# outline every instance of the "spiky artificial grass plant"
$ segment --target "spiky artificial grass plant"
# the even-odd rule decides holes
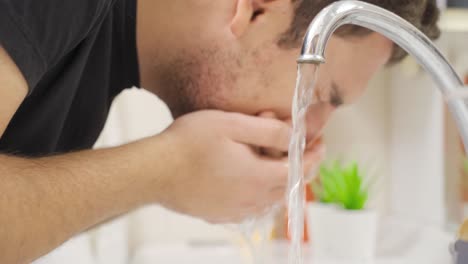
[[[343,166],[338,160],[330,163],[321,165],[320,170],[319,181],[311,183],[312,188],[314,192],[318,197],[321,203],[330,204],[335,204],[347,210],[362,210],[365,208],[369,195],[369,191],[367,186],[365,186],[364,179],[359,170],[359,166],[357,162],[352,162],[346,166]]]

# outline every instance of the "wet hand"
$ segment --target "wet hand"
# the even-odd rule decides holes
[[[287,161],[284,157],[278,158],[267,157],[255,151],[252,147],[270,149],[283,153],[288,151],[290,127],[287,123],[278,120],[217,111],[201,111],[184,116],[176,120],[173,125],[162,134],[173,148],[167,152],[171,157],[171,175],[165,178],[163,184],[164,188],[159,202],[163,205],[178,212],[198,217],[213,223],[237,222],[249,216],[258,214],[284,198],[288,173]]]

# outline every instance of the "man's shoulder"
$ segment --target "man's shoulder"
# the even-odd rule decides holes
[[[60,60],[80,43],[94,30],[99,27],[100,23],[107,17],[116,2],[125,0],[44,0],[0,0],[0,45],[8,52],[22,72],[28,82],[30,89],[33,89],[51,65],[56,65]]]

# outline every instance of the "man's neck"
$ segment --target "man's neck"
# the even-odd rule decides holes
[[[167,14],[163,11],[167,9],[165,1],[151,0],[137,0],[137,43],[138,57],[140,72],[140,80],[141,86],[155,94],[158,94],[160,88],[157,81],[155,73],[154,75],[156,64],[163,64],[166,62],[171,51],[168,47],[170,47],[169,40],[165,35],[167,34],[162,26],[170,23]]]

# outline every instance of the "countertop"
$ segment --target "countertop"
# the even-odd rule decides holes
[[[447,264],[452,263],[450,248],[453,241],[453,236],[443,231],[428,227],[418,227],[406,223],[398,222],[386,223],[381,227],[377,256],[376,260],[369,264],[417,264],[421,263],[428,264]],[[205,244],[192,245],[188,244],[173,244],[171,245],[149,245],[137,250],[132,264],[164,264],[168,263],[173,264],[195,264],[199,263],[214,264],[234,264],[249,263],[248,258],[244,252],[237,247],[227,244]],[[261,263],[276,264],[287,264],[288,243],[272,242],[264,246],[263,254],[264,258]],[[317,260],[312,255],[311,246],[306,246],[305,251],[306,259],[304,263],[325,264],[349,264],[349,261],[345,261],[326,259]]]

